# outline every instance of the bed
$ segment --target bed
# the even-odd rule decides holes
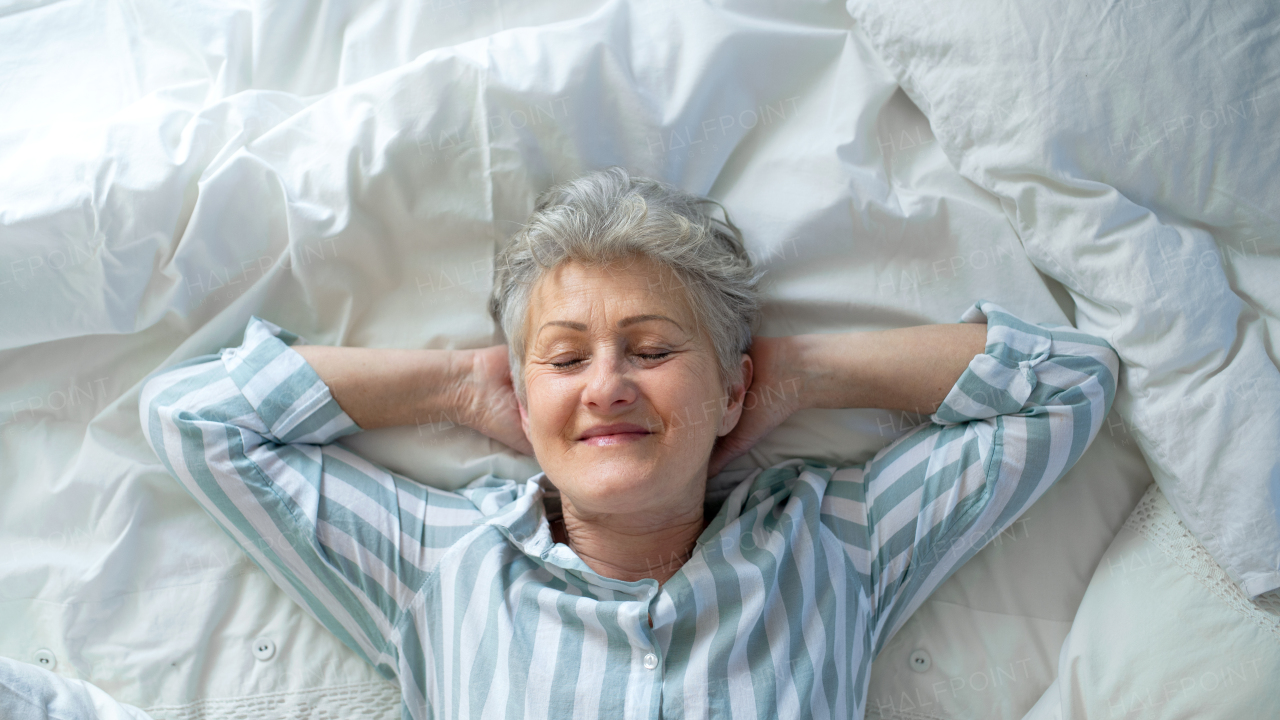
[[[328,345],[470,349],[504,342],[485,310],[495,249],[529,213],[538,191],[583,171],[618,164],[722,201],[767,275],[763,336],[878,329],[956,320],[977,299],[991,300],[1035,322],[1069,323],[1110,340],[1125,364],[1115,408],[1084,458],[1023,517],[943,585],[897,633],[874,663],[869,718],[1268,717],[1280,706],[1280,526],[1280,374],[1277,370],[1280,55],[1278,11],[1262,1],[1204,8],[1181,0],[1067,2],[1047,9],[1028,2],[556,2],[185,3],[66,1],[9,5],[0,20],[0,449],[0,693],[13,673],[50,673],[68,693],[90,693],[104,719],[115,700],[160,718],[396,717],[400,693],[279,591],[170,478],[143,438],[137,412],[141,380],[156,369],[236,344],[251,314]],[[360,433],[339,442],[416,481],[452,489],[487,473],[524,479],[537,464],[441,416],[421,425]],[[796,415],[727,470],[720,483],[793,456],[843,463],[864,460],[922,418],[899,412],[810,410]]]

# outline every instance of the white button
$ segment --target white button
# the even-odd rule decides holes
[[[643,661],[644,667],[651,670],[657,667],[658,663],[658,659],[656,655],[652,653],[644,655]]]
[[[911,670],[919,673],[923,673],[929,670],[931,666],[931,658],[927,651],[919,649],[911,653],[909,657],[909,666]]]
[[[52,651],[43,648],[36,651],[34,658],[38,666],[48,670],[52,670],[56,667],[57,663],[56,657]]]
[[[252,651],[257,660],[264,661],[270,660],[274,655],[276,650],[276,645],[271,639],[264,637],[259,637],[254,640],[252,646]]]

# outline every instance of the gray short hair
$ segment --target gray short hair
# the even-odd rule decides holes
[[[532,216],[497,255],[489,312],[506,335],[513,383],[522,404],[527,401],[523,369],[527,338],[525,334],[531,294],[544,275],[570,260],[586,266],[607,266],[639,256],[648,258],[670,270],[681,287],[700,328],[705,328],[715,351],[721,381],[727,385],[741,382],[741,355],[747,352],[760,315],[759,282],[765,271],[754,269],[739,232],[720,203],[685,192],[671,185],[645,177],[631,177],[624,168],[612,167],[557,185],[539,196]],[[708,203],[718,206],[724,214],[724,220],[714,219],[701,208]]]

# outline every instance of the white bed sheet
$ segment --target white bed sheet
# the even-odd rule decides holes
[[[137,385],[155,368],[237,343],[249,315],[256,313],[320,343],[386,347],[483,347],[502,340],[484,310],[494,249],[527,216],[538,190],[588,169],[618,164],[721,199],[769,274],[763,336],[953,322],[976,298],[991,299],[1035,321],[1068,322],[1075,311],[1070,296],[1031,265],[998,201],[953,170],[921,115],[837,3],[523,3],[439,0],[410,9],[387,1],[362,7],[68,2],[15,8],[0,18],[0,61],[13,70],[0,93],[7,111],[0,122],[0,546],[0,655],[31,662],[40,648],[57,657],[56,674],[93,683],[156,717],[300,716],[314,708],[373,707],[394,718],[396,692],[274,587],[169,478],[136,427]],[[1096,564],[1151,478],[1123,423],[1112,419],[1080,464],[1018,524],[953,577],[896,636],[874,667],[870,706],[934,717],[1020,717],[1055,677],[1057,653]],[[436,424],[363,433],[343,443],[423,483],[452,488],[487,472],[526,478],[537,465],[444,418]],[[918,418],[870,411],[808,411],[794,417],[732,468],[768,465],[798,454],[846,463],[866,458]],[[1000,693],[976,687],[975,674],[1010,666],[1021,679]],[[924,680],[951,688],[913,711],[902,703]],[[921,648],[934,659],[929,675],[910,672],[904,656]],[[270,661],[255,660],[249,645],[262,636],[278,647]]]
[[[1090,0],[1068,2],[852,0],[847,5],[908,94],[928,115],[945,152],[960,173],[997,195],[1036,267],[1064,282],[1077,305],[1076,325],[1110,340],[1123,361],[1115,408],[1155,472],[1163,520],[1140,504],[1095,572],[1058,657],[1058,676],[1028,718],[1210,718],[1269,717],[1280,704],[1280,689],[1262,681],[1280,658],[1280,386],[1276,344],[1280,145],[1275,112],[1280,82],[1280,10],[1270,2],[1209,3]]]
[[[1280,139],[1280,6],[1266,0],[1208,4],[1182,0],[1159,3],[1097,0],[1046,3],[1023,0],[849,1],[848,7],[911,98],[928,114],[945,153],[962,175],[997,195],[1036,267],[1065,284],[1077,305],[1077,327],[1109,340],[1123,361],[1116,405],[1178,515],[1248,596],[1280,590],[1280,347],[1275,337],[1280,314]]]

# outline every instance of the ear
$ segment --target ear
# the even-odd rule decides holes
[[[524,405],[517,395],[516,400],[520,416],[522,429],[527,439],[530,436],[530,432],[527,411]]]
[[[728,388],[728,402],[718,430],[718,436],[728,435],[738,423],[742,415],[747,389],[751,387],[753,376],[753,364],[749,354],[745,353],[742,356],[742,382]]]

